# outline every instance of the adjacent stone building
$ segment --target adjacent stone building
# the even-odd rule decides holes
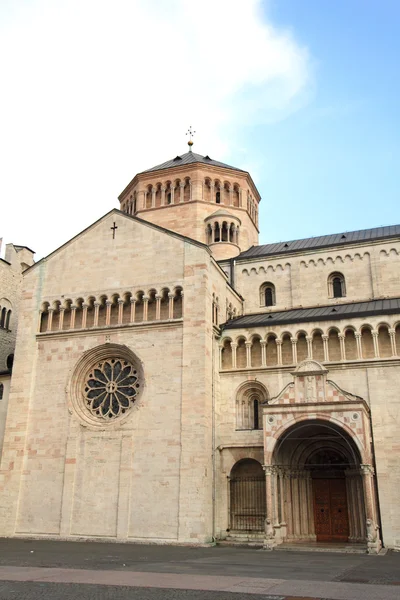
[[[260,196],[249,173],[192,152],[188,153],[136,175],[119,197],[121,209],[113,211],[24,272],[16,353],[1,462],[0,535],[10,536],[200,544],[219,540],[246,541],[272,548],[282,543],[351,543],[372,553],[384,546],[400,548],[400,520],[396,493],[400,482],[399,454],[400,294],[399,268],[400,226],[389,227],[258,246],[258,210]]]

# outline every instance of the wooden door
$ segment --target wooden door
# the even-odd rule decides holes
[[[349,534],[349,527],[346,488],[345,479],[313,479],[314,497],[314,505],[315,529],[317,541],[340,542],[347,542]]]

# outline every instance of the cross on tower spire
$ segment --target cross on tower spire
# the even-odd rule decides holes
[[[189,135],[189,139],[188,144],[190,153],[192,151],[192,147],[194,142],[193,142],[192,138],[196,132],[192,130],[192,126],[190,126],[186,134],[187,135]]]

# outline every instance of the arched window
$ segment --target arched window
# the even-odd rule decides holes
[[[6,313],[6,309],[4,306],[1,311],[0,323],[0,327],[4,328],[5,327]]]
[[[337,298],[346,297],[345,282],[344,276],[341,273],[335,272],[330,275],[328,279],[328,287],[329,297],[333,298]]]
[[[6,319],[5,328],[7,329],[11,328],[10,327],[11,311],[12,310],[8,310]]]
[[[275,305],[276,303],[275,291],[275,287],[271,282],[266,282],[261,286],[260,291],[260,302],[261,306],[269,307]]]
[[[262,403],[269,398],[268,392],[264,385],[257,381],[252,382],[247,382],[239,388],[236,399],[236,426],[237,430],[255,430],[262,429]]]
[[[167,195],[167,204],[171,204],[171,201],[172,197],[171,192],[168,192]]]
[[[220,191],[217,191],[216,194],[216,203],[219,204],[221,203],[221,196]]]
[[[4,386],[1,382],[0,387],[0,400],[4,399],[3,398],[4,390]]]
[[[260,429],[259,400],[257,399],[253,399],[253,429]]]

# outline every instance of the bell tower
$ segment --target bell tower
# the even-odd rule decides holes
[[[137,174],[119,196],[121,210],[181,234],[209,245],[216,260],[220,260],[234,257],[254,245],[258,245],[258,207],[261,197],[251,177],[248,172],[220,162],[207,155],[203,156],[192,151],[193,142],[191,136],[188,143],[189,151],[163,163]]]

